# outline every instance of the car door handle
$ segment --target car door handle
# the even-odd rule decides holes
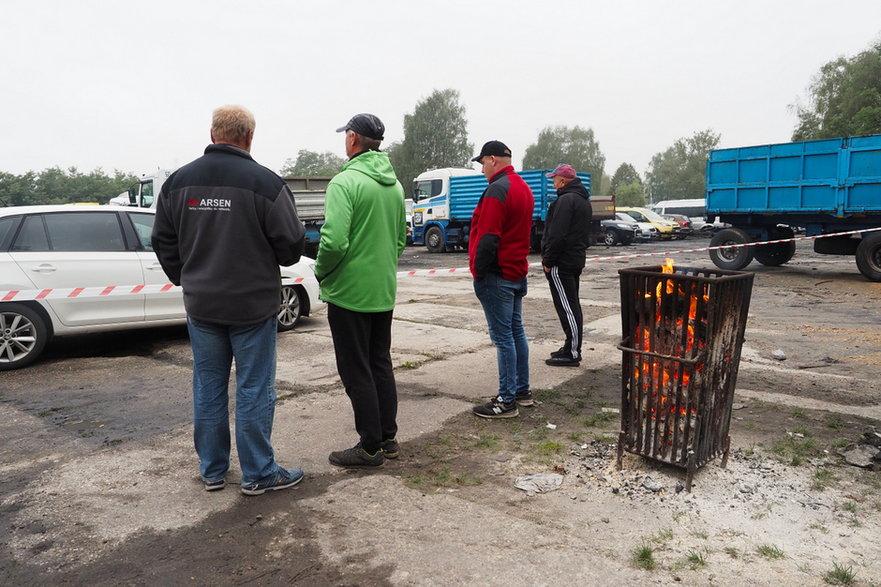
[[[162,270],[162,266],[158,263],[154,263],[146,267],[147,270]]]
[[[44,273],[48,273],[56,271],[56,267],[52,265],[48,264],[42,264],[31,268],[32,272]]]

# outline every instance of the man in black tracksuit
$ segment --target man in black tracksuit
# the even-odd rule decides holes
[[[558,196],[549,208],[542,240],[542,265],[549,283],[554,305],[566,337],[565,343],[559,350],[552,353],[546,364],[553,366],[579,366],[581,359],[583,317],[579,299],[579,288],[580,276],[585,264],[585,252],[589,244],[590,226],[592,215],[589,190],[584,186],[571,165],[562,164],[545,176],[553,179]]]

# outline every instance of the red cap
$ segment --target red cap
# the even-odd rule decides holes
[[[567,164],[560,164],[551,172],[546,174],[546,177],[551,178],[555,176],[559,176],[565,178],[572,179],[576,177],[576,171],[571,165]]]

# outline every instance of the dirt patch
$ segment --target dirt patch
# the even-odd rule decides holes
[[[397,466],[404,481],[428,494],[453,493],[465,499],[561,530],[577,524],[591,525],[598,547],[609,558],[639,567],[638,551],[645,546],[653,557],[655,581],[710,583],[740,579],[755,584],[773,584],[784,576],[815,584],[837,564],[852,566],[859,578],[870,580],[881,501],[881,473],[848,466],[838,454],[878,421],[753,401],[738,402],[731,421],[732,449],[727,469],[716,460],[696,472],[692,493],[684,492],[685,470],[626,454],[622,471],[615,466],[619,425],[620,375],[618,368],[585,370],[554,389],[535,389],[536,407],[521,408],[518,420],[486,421],[465,412],[449,420],[439,432],[403,446],[405,457]],[[564,476],[563,488],[553,494],[532,496],[512,488],[516,477],[538,473],[558,473]]]

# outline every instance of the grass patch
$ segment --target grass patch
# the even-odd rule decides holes
[[[704,553],[697,551],[689,551],[686,558],[692,570],[696,570],[705,566],[706,566],[706,557]]]
[[[726,547],[722,550],[731,558],[734,559],[738,559],[740,555],[740,553],[736,548],[732,547]]]
[[[663,545],[672,540],[674,535],[671,529],[666,529],[661,531],[650,539],[651,541],[659,545]]]
[[[802,465],[807,458],[818,456],[823,452],[815,440],[807,437],[803,438],[787,435],[783,440],[774,444],[771,450],[784,461],[789,461],[793,466]]]
[[[844,502],[842,505],[842,509],[845,511],[852,513],[856,513],[858,511],[858,507],[856,503],[852,502]]]
[[[654,559],[654,551],[652,547],[644,544],[638,547],[633,551],[632,558],[634,563],[637,566],[646,570],[652,570],[656,568],[656,563]]]
[[[841,418],[839,414],[832,414],[827,418],[826,422],[826,426],[835,430],[840,430],[844,428],[844,423]]]
[[[618,419],[619,415],[611,412],[602,412],[602,411],[594,414],[584,421],[584,425],[588,427],[603,427],[610,422]]]
[[[853,585],[856,575],[851,566],[844,566],[834,562],[833,568],[824,575],[823,578],[826,583],[832,585]]]
[[[777,547],[773,545],[768,544],[764,544],[757,547],[756,550],[759,554],[769,559],[781,559],[785,557],[784,552]]]
[[[815,490],[822,491],[830,487],[838,478],[833,472],[827,469],[819,468],[815,471],[811,488]]]
[[[495,434],[478,434],[471,446],[472,449],[495,449],[500,443],[500,437]]]
[[[548,456],[558,454],[564,449],[563,445],[559,442],[551,440],[547,440],[538,444],[536,448],[541,455]]]
[[[453,488],[458,487],[482,485],[483,481],[481,478],[473,476],[467,473],[452,471],[448,465],[428,470],[424,475],[417,475],[405,477],[405,479],[415,486],[420,488],[433,487]]]

